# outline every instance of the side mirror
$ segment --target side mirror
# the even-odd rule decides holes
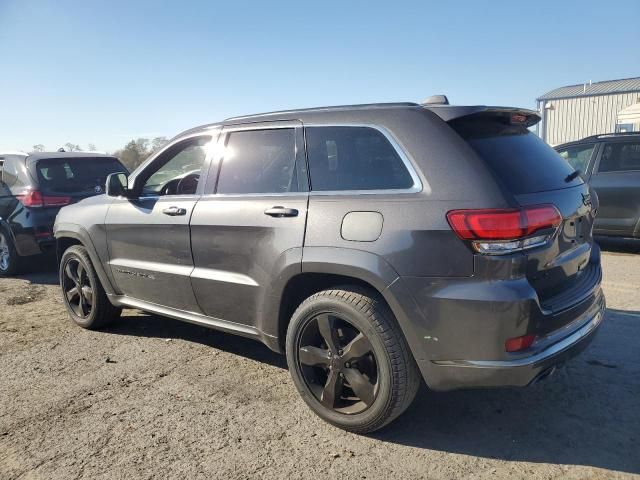
[[[114,173],[109,175],[108,176],[106,182],[106,195],[113,197],[123,196],[127,197],[129,192],[128,187],[128,179],[126,173]]]

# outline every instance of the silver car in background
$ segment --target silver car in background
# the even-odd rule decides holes
[[[580,171],[583,177],[597,193],[600,204],[594,226],[594,235],[610,236],[639,239],[640,235],[640,132],[629,132],[592,136],[578,141],[556,146],[556,151],[569,162],[573,168]]]

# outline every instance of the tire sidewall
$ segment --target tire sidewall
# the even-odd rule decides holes
[[[62,299],[68,313],[73,322],[84,328],[90,328],[94,325],[100,306],[98,292],[98,280],[94,269],[83,248],[78,246],[72,246],[62,256],[59,269],[59,277]],[[70,260],[75,260],[81,263],[85,269],[93,292],[93,304],[91,312],[89,316],[85,318],[77,316],[69,304],[64,289],[64,271]]]
[[[363,313],[347,302],[334,297],[316,297],[303,303],[294,314],[289,325],[286,342],[286,350],[288,366],[295,385],[303,399],[316,414],[328,422],[343,428],[361,428],[366,425],[375,423],[387,410],[392,398],[393,381],[391,360],[380,334]],[[372,345],[378,368],[378,391],[374,403],[363,412],[356,414],[344,414],[327,409],[317,400],[306,384],[299,365],[297,347],[299,339],[306,325],[316,316],[322,313],[327,313],[335,315],[353,324],[359,331],[365,335]]]
[[[16,268],[18,259],[17,257],[17,253],[11,232],[4,226],[0,226],[0,232],[4,237],[8,247],[9,251],[9,263],[7,269],[3,270],[0,266],[0,276],[8,276],[12,275],[16,273]]]

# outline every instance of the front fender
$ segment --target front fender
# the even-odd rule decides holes
[[[63,239],[72,239],[83,245],[87,251],[102,285],[108,296],[116,295],[117,291],[114,288],[114,284],[111,277],[104,267],[104,264],[88,231],[83,227],[79,225],[70,223],[61,223],[54,226],[54,236],[57,240],[59,260],[62,253],[59,247]]]

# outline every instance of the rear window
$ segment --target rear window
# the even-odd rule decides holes
[[[312,191],[398,190],[414,187],[414,182],[399,154],[383,134],[377,130],[369,127],[335,126],[337,127],[306,127],[307,152],[311,179]]]
[[[512,122],[510,114],[483,113],[455,119],[449,122],[452,127],[476,152],[488,165],[505,186],[513,193],[518,194],[531,193],[564,188],[583,184],[580,176],[570,176],[575,170],[547,144],[524,126]]]
[[[86,158],[65,158],[43,159],[38,161],[36,168],[39,186],[39,190],[44,194],[58,194],[77,195],[98,194],[103,193],[107,176],[112,173],[128,171],[116,158],[94,158],[88,157]]]

